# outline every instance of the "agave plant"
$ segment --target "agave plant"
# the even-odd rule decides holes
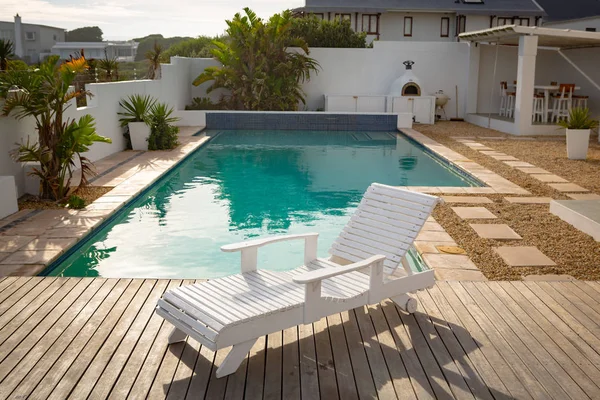
[[[58,56],[51,56],[40,64],[39,68],[34,71],[11,71],[0,75],[0,95],[7,96],[2,110],[4,115],[12,114],[19,119],[30,117],[35,119],[38,136],[37,141],[23,143],[13,153],[13,157],[20,162],[34,161],[40,164],[31,173],[40,177],[40,196],[45,199],[62,200],[66,198],[71,188],[71,173],[79,161],[82,169],[82,180],[75,187],[87,184],[87,177],[92,174],[92,163],[83,155],[94,142],[110,143],[111,140],[96,133],[93,117],[85,115],[77,121],[63,118],[64,110],[69,107],[71,100],[90,94],[84,90],[72,90],[71,86],[76,76],[87,68],[86,58],[73,59],[62,64],[58,64]]]
[[[128,96],[126,99],[120,101],[119,104],[124,111],[118,113],[121,117],[119,120],[122,127],[123,127],[132,122],[148,122],[148,117],[157,100],[148,95],[143,96],[138,94]]]
[[[14,55],[14,45],[10,40],[0,39],[0,71],[6,71],[8,68],[8,62]]]
[[[223,65],[219,67],[209,67],[193,81],[196,86],[212,80],[207,92],[220,88],[228,89],[228,94],[224,101],[228,108],[246,110],[296,110],[300,102],[305,103],[301,84],[310,79],[310,73],[318,71],[319,64],[308,56],[309,50],[305,41],[292,33],[292,13],[288,11],[272,16],[266,23],[248,8],[244,8],[245,15],[236,14],[232,20],[227,22],[226,41],[213,40],[214,47],[212,51],[213,57]],[[289,51],[289,47],[296,47],[303,51]]]
[[[572,108],[569,112],[569,118],[565,120],[559,120],[558,125],[564,128],[574,130],[582,130],[593,129],[598,128],[599,122],[591,117],[590,109],[586,108]]]

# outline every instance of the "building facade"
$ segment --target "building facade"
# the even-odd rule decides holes
[[[533,0],[523,0],[519,1],[505,0],[383,0],[365,2],[360,0],[350,0],[342,2],[334,0],[306,0],[306,6],[296,10],[308,14],[313,14],[319,18],[328,20],[341,19],[349,20],[354,30],[367,33],[368,42],[373,40],[390,41],[457,41],[458,34],[465,32],[485,29],[496,26],[513,25],[537,26],[541,24],[542,18],[545,14],[543,9]]]
[[[43,25],[22,23],[21,18],[18,14],[14,17],[14,22],[10,22],[0,21],[0,39],[9,40],[13,42],[16,56],[28,63],[36,63],[41,61],[51,53],[51,49],[55,43],[60,42],[65,40],[65,29]]]
[[[132,41],[105,41],[103,42],[57,42],[52,48],[52,54],[58,55],[62,59],[67,59],[78,54],[83,50],[85,57],[89,59],[99,59],[107,57],[111,59],[116,58],[118,62],[134,61],[139,43]]]

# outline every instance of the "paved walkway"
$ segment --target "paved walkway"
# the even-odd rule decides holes
[[[152,312],[157,301],[166,288],[181,285],[182,281],[114,279],[21,277],[0,279],[0,398],[72,399],[92,398],[245,399],[356,399],[360,398],[401,399],[573,399],[600,398],[600,284],[594,282],[550,283],[524,282],[438,282],[435,287],[418,293],[419,310],[410,316],[389,301],[333,315],[313,324],[294,327],[260,338],[238,371],[229,377],[216,380],[215,371],[227,353],[227,348],[214,353],[192,340],[170,346],[165,342],[172,327]]]

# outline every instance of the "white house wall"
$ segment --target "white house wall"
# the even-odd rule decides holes
[[[411,13],[389,12],[381,15],[380,22],[381,41],[419,41],[430,42],[439,41],[443,42],[456,41],[455,32],[455,14],[433,13]],[[443,16],[449,18],[449,33],[448,37],[441,37],[441,24]],[[412,17],[412,36],[404,36],[404,29],[405,17]]]
[[[592,18],[588,18],[568,21],[554,22],[545,23],[544,26],[545,27],[557,29],[563,29],[580,30],[584,31],[588,28],[596,29],[596,31],[600,32],[600,17],[596,17]]]

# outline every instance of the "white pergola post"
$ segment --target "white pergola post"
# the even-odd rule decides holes
[[[519,37],[518,69],[517,74],[517,84],[515,104],[514,130],[514,134],[519,135],[525,135],[531,130],[532,124],[533,101],[535,77],[536,60],[538,45],[538,36],[532,35],[530,36],[524,35]]]
[[[465,95],[466,99],[465,100],[466,107],[465,112],[467,114],[473,114],[477,113],[478,88],[479,78],[480,50],[481,47],[475,42],[469,42],[469,59],[467,81],[467,89]]]

